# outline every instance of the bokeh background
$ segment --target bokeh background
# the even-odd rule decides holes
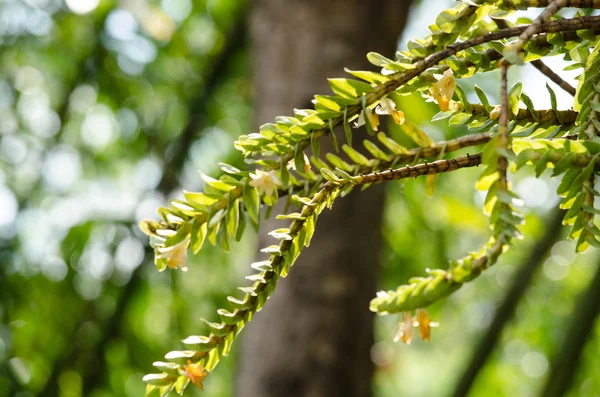
[[[245,276],[258,248],[253,230],[228,253],[209,246],[189,260],[190,271],[157,273],[146,238],[136,227],[141,219],[156,218],[156,209],[185,190],[203,189],[197,170],[217,176],[219,160],[244,167],[241,155],[232,146],[237,136],[253,129],[253,86],[246,20],[250,4],[238,0],[1,0],[0,5],[0,396],[143,396],[142,376],[168,351],[181,348],[180,339],[203,331],[202,316],[211,317]],[[431,343],[415,341],[409,346],[392,343],[399,317],[376,319],[376,341],[370,355],[376,366],[373,382],[374,396],[450,396],[479,341],[487,331],[501,302],[541,238],[548,233],[547,225],[559,200],[554,195],[557,182],[524,171],[513,183],[526,204],[525,238],[492,269],[429,311],[441,327],[434,330]],[[576,257],[573,243],[560,241],[565,232],[555,227],[532,280],[468,395],[538,396],[579,306],[578,295],[585,290],[599,263],[595,250]],[[440,176],[434,197],[427,197],[423,180],[388,185],[383,234],[381,288],[393,288],[430,267],[444,267],[447,260],[477,248],[486,239],[487,221],[481,210],[483,194],[472,189],[479,173],[477,169]],[[584,349],[569,390],[569,396],[600,396],[600,328],[596,325]],[[402,98],[400,108],[435,140],[448,139],[468,133],[431,120],[438,110],[415,95]],[[426,36],[435,15],[454,1],[415,1],[398,48],[410,38]],[[237,348],[206,381],[204,396],[232,396]],[[531,67],[511,70],[511,81],[523,80],[525,89],[539,109],[551,106],[544,79]],[[459,82],[476,102],[472,84],[479,84],[497,104],[499,75],[492,73]],[[571,98],[555,86],[560,109],[571,108]],[[555,58],[547,62],[558,72],[567,64]],[[577,71],[559,72],[572,82]],[[535,13],[521,13],[515,17],[535,17]],[[201,395],[190,386],[186,395]]]

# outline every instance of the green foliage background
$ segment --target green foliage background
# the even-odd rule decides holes
[[[184,190],[200,190],[201,180],[196,169],[216,177],[218,160],[242,167],[241,155],[233,149],[233,140],[251,130],[252,92],[244,17],[248,5],[235,0],[167,0],[146,3],[102,1],[90,14],[76,15],[58,0],[14,0],[0,3],[0,96],[0,396],[140,396],[144,394],[143,373],[183,338],[205,329],[200,318],[225,304],[225,296],[246,276],[248,259],[255,255],[255,237],[251,232],[227,254],[209,245],[189,261],[190,271],[157,273],[152,263],[153,254],[137,225],[140,219],[154,217],[155,209]],[[481,277],[429,311],[442,325],[433,331],[432,343],[416,341],[410,346],[391,343],[397,316],[379,319],[372,357],[377,366],[374,385],[377,396],[427,396],[448,394],[512,279],[536,242],[532,237],[525,239]],[[382,289],[392,289],[430,267],[437,267],[484,243],[488,225],[480,209],[484,198],[472,189],[480,171],[472,169],[440,176],[434,196],[426,198],[424,181],[414,180],[388,185]],[[565,335],[577,294],[585,288],[599,259],[594,249],[575,257],[573,241],[555,244],[487,365],[470,395],[534,395],[549,372],[549,361]],[[553,194],[557,183],[546,178],[535,181],[533,172],[515,180],[515,188],[527,201],[525,236],[542,236],[547,213],[559,202]],[[438,108],[416,96],[401,97],[399,108],[437,141],[464,135],[466,130],[448,128],[444,122],[431,123]],[[600,365],[595,357],[599,349],[598,328],[588,344],[570,396],[596,396],[600,388]],[[206,396],[231,396],[237,348],[206,381]],[[475,82],[492,96],[500,77],[493,73],[460,81],[470,97]],[[403,37],[422,36],[423,27],[414,21]],[[398,126],[388,125],[389,134],[402,141]],[[422,2],[414,12],[418,15],[432,2]],[[453,3],[438,1],[435,6],[446,9]],[[199,395],[195,388],[187,388],[186,395]],[[519,69],[510,78],[519,79]],[[179,168],[176,174],[164,169]]]

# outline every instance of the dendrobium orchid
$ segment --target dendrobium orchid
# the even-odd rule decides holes
[[[270,171],[266,172],[262,170],[256,170],[256,173],[250,173],[251,180],[249,183],[250,186],[258,188],[260,192],[272,196],[277,187],[283,185],[279,179],[276,175],[274,171]]]
[[[194,364],[188,359],[188,363],[185,367],[185,376],[195,385],[201,390],[203,389],[202,381],[206,378],[208,374],[206,370],[199,364]]]
[[[381,115],[391,115],[393,119],[396,124],[400,125],[404,123],[405,119],[404,113],[402,111],[396,110],[396,103],[392,99],[388,98],[384,98],[380,100],[379,105],[375,109],[376,114]]]
[[[434,100],[436,101],[441,111],[448,111],[450,108],[451,100],[453,96],[456,84],[456,82],[453,71],[451,69],[447,69],[443,74],[438,80],[438,81],[431,86],[429,91]]]
[[[410,344],[412,339],[414,322],[414,318],[410,312],[402,312],[402,321],[399,325],[399,329],[394,337],[394,342],[398,342],[400,340],[406,344]]]
[[[168,268],[175,269],[178,267],[183,271],[187,271],[187,250],[190,240],[186,239],[175,245],[167,247],[161,247],[157,249],[159,253],[157,256],[158,259],[167,259],[166,264]]]

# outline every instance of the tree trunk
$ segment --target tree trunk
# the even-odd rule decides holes
[[[373,314],[368,311],[369,301],[375,295],[378,275],[383,190],[379,187],[373,187],[363,193],[357,192],[337,200],[331,212],[327,210],[320,216],[311,246],[303,251],[286,279],[281,280],[274,295],[244,332],[236,384],[236,397],[293,397],[297,396],[324,397],[371,396],[370,380],[374,369],[369,355],[373,340]],[[251,18],[256,94],[256,120],[260,123],[269,122],[279,115],[291,115],[294,108],[311,108],[313,95],[330,93],[326,78],[344,76],[343,67],[359,70],[375,69],[366,62],[366,52],[375,51],[393,57],[398,37],[405,23],[410,1],[381,0],[256,0]],[[274,242],[267,232],[281,226],[276,220],[262,223],[261,245],[266,246]],[[322,151],[329,150],[323,141]]]

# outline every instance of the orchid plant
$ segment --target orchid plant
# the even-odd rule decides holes
[[[236,337],[271,296],[280,278],[286,276],[303,248],[309,245],[317,224],[319,214],[356,188],[413,177],[430,176],[481,165],[483,169],[476,188],[487,192],[483,210],[490,218],[490,236],[482,248],[450,263],[446,269],[429,269],[427,277],[416,277],[394,290],[379,292],[369,307],[380,316],[400,313],[401,320],[396,339],[409,344],[416,326],[422,339],[430,340],[430,328],[435,326],[425,308],[454,292],[493,265],[520,235],[523,218],[518,209],[523,203],[511,189],[509,174],[531,165],[538,175],[552,167],[554,176],[562,178],[557,191],[566,212],[564,223],[572,226],[569,237],[577,240],[577,252],[600,245],[600,229],[596,226],[595,179],[600,161],[600,64],[598,34],[600,18],[580,9],[573,18],[563,18],[556,13],[563,8],[600,9],[600,2],[593,0],[463,0],[458,6],[442,12],[430,27],[430,36],[408,42],[408,51],[398,51],[394,59],[372,52],[366,58],[381,71],[347,71],[355,79],[339,78],[329,79],[333,95],[315,95],[313,109],[294,110],[294,116],[276,118],[275,122],[262,125],[258,132],[240,136],[234,146],[243,153],[251,169],[243,170],[221,163],[224,174],[217,179],[201,174],[205,188],[203,192],[183,192],[184,198],[158,210],[160,221],[143,221],[139,227],[150,237],[158,270],[186,268],[186,251],[199,252],[206,242],[229,250],[230,241],[240,239],[248,222],[258,230],[262,213],[268,213],[280,199],[298,205],[298,211],[276,215],[290,222],[289,226],[269,233],[278,243],[261,249],[270,259],[249,265],[257,272],[247,277],[251,285],[240,288],[242,295],[228,297],[231,308],[218,310],[221,322],[207,322],[209,334],[191,336],[182,341],[186,349],[169,352],[165,360],[153,363],[160,373],[146,375],[147,394],[182,393],[190,382],[202,389],[202,381],[229,352]],[[574,97],[573,110],[557,110],[554,92],[549,88],[552,109],[536,109],[520,83],[507,87],[507,69],[530,62]],[[397,97],[417,92],[440,109],[434,120],[446,120],[452,126],[468,126],[470,134],[449,141],[435,142],[410,121],[410,111],[397,109]],[[460,79],[496,70],[501,70],[500,103],[492,106],[483,90],[474,87],[480,103],[470,103],[460,85]],[[577,88],[572,87],[539,60],[551,56],[560,56],[581,72]],[[381,130],[380,117],[389,116],[418,147],[408,149]],[[542,9],[536,20],[512,22],[510,17],[516,10]],[[373,139],[363,141],[364,152],[353,147],[354,128],[364,126]],[[323,138],[333,139],[334,152],[321,154],[320,143]],[[453,152],[467,147],[480,148],[469,154],[452,157]],[[338,127],[344,131],[346,142],[341,146],[333,131]]]

